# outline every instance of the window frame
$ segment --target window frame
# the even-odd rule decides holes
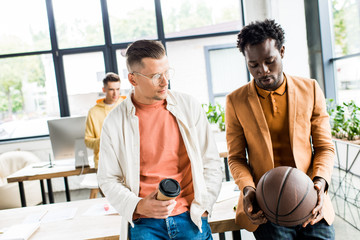
[[[69,100],[67,94],[64,67],[63,56],[69,54],[75,54],[99,51],[102,51],[104,56],[105,71],[118,73],[118,65],[116,57],[116,51],[126,48],[132,42],[112,43],[109,16],[107,5],[107,0],[100,0],[102,18],[104,34],[105,44],[97,46],[82,47],[67,49],[59,49],[56,31],[55,21],[52,0],[45,0],[49,29],[51,46],[51,50],[28,52],[0,55],[0,59],[3,58],[44,54],[52,54],[54,65],[55,76],[58,96],[60,117],[66,117],[70,116]],[[187,36],[173,37],[165,38],[164,27],[161,6],[161,0],[154,0],[157,32],[157,40],[162,42],[165,48],[167,42],[204,38],[236,34],[240,31],[231,31]],[[42,135],[40,136],[26,137],[7,139],[0,139],[0,143],[48,137],[50,135]],[[245,23],[244,5],[243,0],[236,0],[240,2],[240,13],[242,25],[243,27]]]
[[[224,92],[215,94],[213,90],[213,81],[211,71],[210,55],[210,51],[215,50],[219,50],[233,48],[237,48],[236,43],[233,43],[229,44],[222,44],[218,45],[206,46],[204,48],[205,61],[206,67],[206,75],[208,86],[208,91],[209,101],[213,104],[215,104],[215,98],[219,97],[223,97],[227,95],[229,92]],[[246,67],[247,77],[247,82],[250,82],[251,80],[250,74],[247,67],[245,66]]]

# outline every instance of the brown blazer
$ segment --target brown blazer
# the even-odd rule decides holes
[[[227,95],[226,102],[226,136],[229,156],[228,157],[229,166],[233,177],[240,190],[247,186],[255,187],[262,175],[269,170],[274,168],[272,144],[269,130],[267,124],[257,93],[254,80]],[[326,105],[323,93],[318,84],[315,80],[291,76],[285,74],[287,80],[288,102],[289,126],[290,141],[295,161],[296,167],[309,175],[312,180],[316,176],[322,177],[330,184],[334,161],[334,156],[335,152],[331,137],[329,117],[326,111]],[[239,200],[236,215],[236,223],[249,231],[255,231],[258,225],[252,224],[244,212],[243,207],[243,194],[241,194]],[[326,191],[326,195],[323,208],[324,213],[324,217],[328,224],[332,224],[334,217],[334,211],[330,199]]]

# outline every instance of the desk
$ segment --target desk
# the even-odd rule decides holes
[[[26,207],[26,201],[23,183],[25,181],[40,180],[40,184],[42,195],[42,200],[43,204],[46,204],[46,200],[45,191],[43,180],[46,179],[47,183],[49,199],[49,203],[54,203],[53,191],[51,181],[52,178],[60,177],[64,177],[64,182],[67,202],[71,200],[69,186],[67,177],[77,175],[93,173],[96,173],[96,170],[93,165],[90,165],[90,168],[75,168],[75,164],[74,159],[63,160],[55,161],[52,168],[47,167],[37,168],[33,168],[34,165],[38,165],[39,163],[34,164],[20,170],[14,173],[7,177],[7,183],[18,182],[20,195],[21,199],[21,203],[22,207]],[[217,147],[221,158],[224,158],[225,175],[226,181],[230,181],[230,175],[227,160],[227,151],[226,142],[222,139],[217,141]],[[89,160],[90,164],[94,164],[92,160]]]
[[[0,228],[5,228],[15,224],[21,223],[26,217],[39,211],[64,208],[77,207],[78,209],[74,218],[73,219],[54,222],[42,223],[39,228],[30,239],[55,239],[107,239],[105,240],[119,239],[121,216],[117,215],[97,216],[83,216],[83,213],[92,206],[96,204],[102,204],[106,202],[105,198],[99,198],[95,199],[91,199],[78,201],[50,204],[29,207],[4,210],[0,210]],[[235,213],[233,210],[234,205],[237,204],[238,197],[236,196],[229,199],[219,202],[214,205],[212,217],[209,220],[210,225],[213,233],[240,230],[239,226],[235,224]],[[225,182],[222,184],[232,184],[235,186],[234,182]]]
[[[74,159],[69,159],[65,160],[54,161],[54,166],[50,168],[48,167],[34,168],[33,165],[38,165],[41,163],[35,163],[24,168],[14,173],[7,177],[7,183],[18,182],[21,200],[22,207],[26,207],[26,201],[23,184],[23,181],[40,180],[40,185],[42,193],[43,204],[46,204],[46,199],[44,185],[43,180],[46,179],[47,183],[49,198],[49,203],[54,203],[53,191],[52,189],[51,178],[64,177],[66,196],[67,201],[70,201],[70,192],[67,177],[77,175],[92,173],[96,173],[96,169],[94,167],[80,168],[75,168],[75,164]]]
[[[230,181],[230,172],[228,164],[228,159],[227,144],[224,138],[224,135],[223,138],[218,139],[216,142],[218,151],[219,151],[219,156],[224,159],[224,164],[225,170],[224,168],[225,176],[226,181]]]

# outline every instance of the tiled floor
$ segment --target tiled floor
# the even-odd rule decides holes
[[[360,239],[360,231],[356,229],[342,219],[338,217],[336,217],[334,223],[336,238],[334,239],[339,240],[347,240]],[[72,201],[79,200],[88,199],[90,195],[90,190],[88,189],[83,189],[79,190],[72,190],[71,193],[71,199]],[[64,192],[55,192],[54,194],[55,202],[62,202],[66,201],[65,194]],[[255,239],[251,233],[244,230],[242,230],[241,233],[242,236],[242,240],[251,240]],[[232,240],[232,237],[231,232],[226,232],[228,233],[225,233],[226,240]],[[214,240],[218,240],[219,239],[219,235],[217,234],[213,234],[213,236]]]

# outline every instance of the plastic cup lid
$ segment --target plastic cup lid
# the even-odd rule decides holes
[[[159,189],[163,195],[167,196],[168,197],[174,197],[178,196],[181,190],[179,183],[174,179],[168,178],[166,178],[161,181],[159,185]]]

